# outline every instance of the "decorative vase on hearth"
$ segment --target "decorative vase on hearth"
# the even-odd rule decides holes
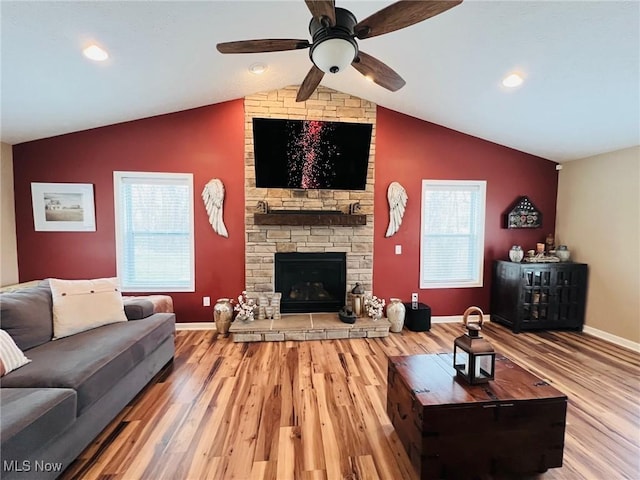
[[[218,333],[227,336],[233,315],[233,306],[228,298],[219,298],[214,306],[214,320]]]
[[[390,298],[390,303],[387,307],[387,317],[391,324],[390,329],[391,332],[398,333],[402,331],[404,324],[405,319],[406,309],[404,305],[399,298]]]

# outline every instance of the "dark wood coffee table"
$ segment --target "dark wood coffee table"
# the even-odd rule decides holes
[[[504,356],[496,355],[495,379],[487,384],[471,386],[456,378],[451,354],[390,356],[388,368],[387,412],[401,441],[421,479],[457,478],[474,475],[505,473],[515,474],[543,472],[549,468],[562,466],[567,397],[546,382],[521,368]]]

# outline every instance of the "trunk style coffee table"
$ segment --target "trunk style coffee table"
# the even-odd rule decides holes
[[[513,474],[544,472],[549,468],[562,466],[567,397],[546,382],[521,368],[504,356],[496,355],[495,380],[488,383],[472,386],[457,378],[454,370],[452,354],[399,356],[389,357],[388,369],[387,412],[401,441],[421,479],[461,478],[486,474],[506,473]]]

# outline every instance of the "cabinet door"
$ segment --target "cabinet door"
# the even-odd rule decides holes
[[[572,328],[578,328],[582,326],[584,314],[584,305],[586,290],[586,269],[584,265],[567,265],[565,266],[559,266],[555,269],[553,279],[553,301],[551,307],[551,311],[550,320],[559,327]]]
[[[522,283],[520,303],[521,306],[520,317],[523,328],[542,328],[546,326],[550,319],[551,311],[550,307],[551,295],[555,293],[554,286],[554,275],[551,267],[532,266],[522,268]]]

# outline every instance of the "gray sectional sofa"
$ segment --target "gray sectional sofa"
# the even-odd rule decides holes
[[[38,286],[0,294],[0,327],[9,334],[31,362],[0,378],[0,478],[5,479],[45,479],[58,477],[92,441],[174,356],[175,317],[174,313],[153,313],[153,304],[142,299],[125,305],[125,312],[129,321],[109,324],[52,341],[52,306],[51,291],[46,283]]]

